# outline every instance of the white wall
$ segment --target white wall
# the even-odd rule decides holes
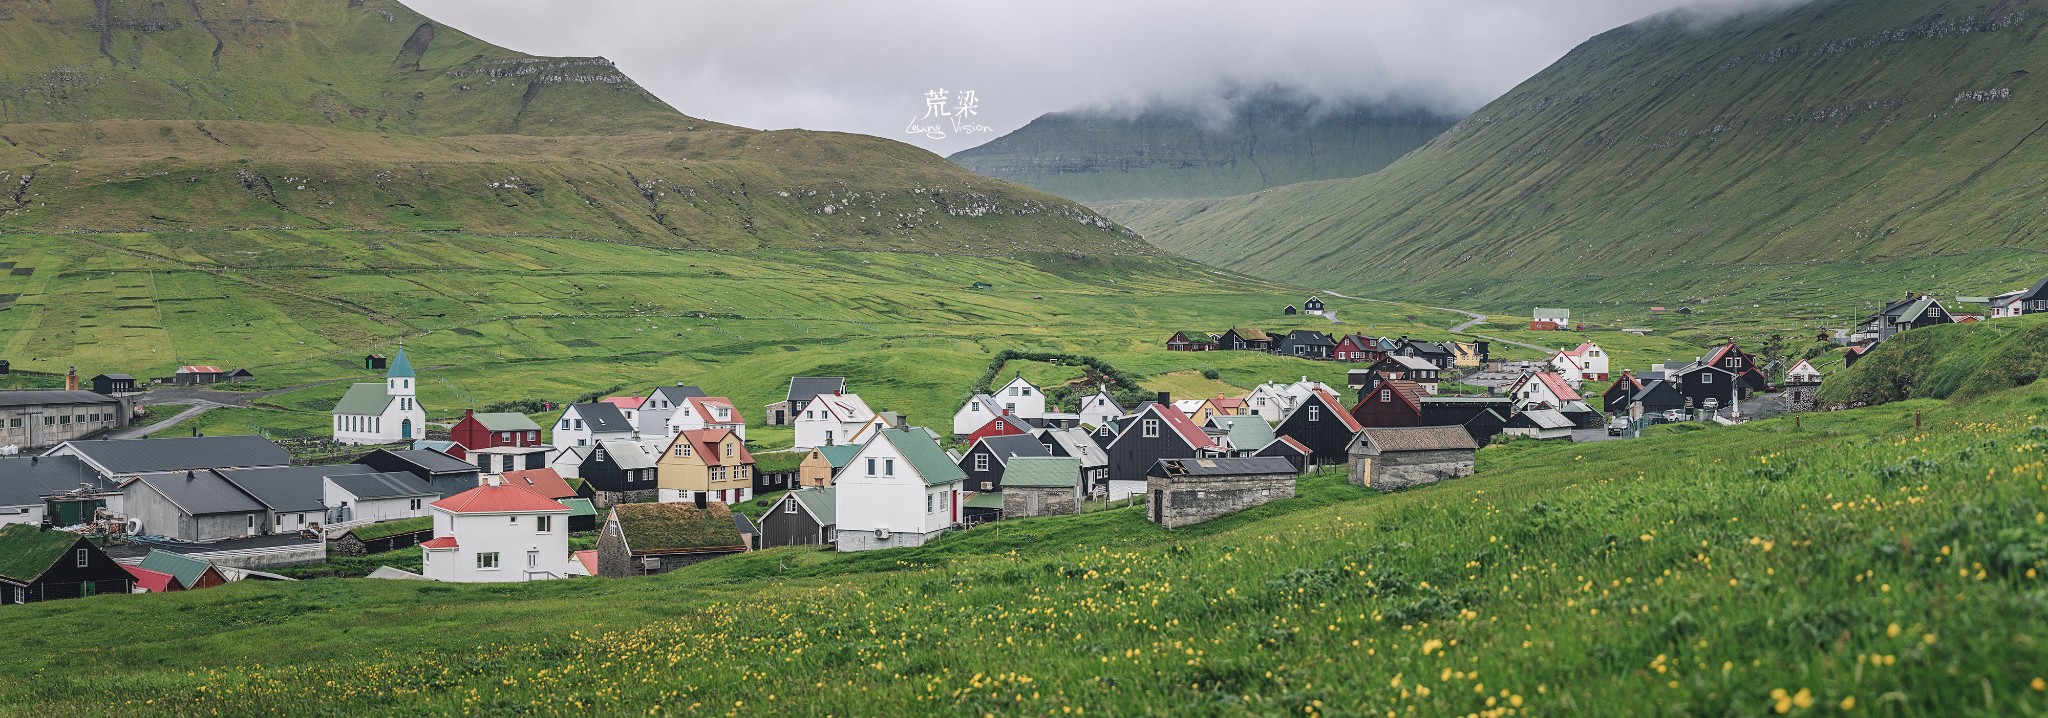
[[[985,426],[996,418],[980,401],[970,400],[967,404],[957,411],[953,420],[953,436],[964,436],[972,433]]]
[[[1020,377],[1015,379],[996,393],[994,399],[998,407],[1008,410],[1017,417],[1028,419],[1042,419],[1046,412],[1044,395],[1039,389]],[[1007,408],[1012,404],[1016,405],[1014,411]]]
[[[495,513],[457,514],[435,509],[435,538],[453,535],[460,546],[453,550],[426,550],[423,575],[440,580],[454,582],[519,582],[550,578],[545,575],[530,575],[530,572],[550,572],[555,577],[569,576],[568,512],[504,514]],[[499,568],[479,569],[476,564],[478,554],[490,552],[499,553]],[[547,533],[536,532],[537,516],[552,516],[551,530]],[[528,566],[528,551],[538,551],[537,561],[533,567]]]
[[[18,523],[32,525],[40,525],[43,518],[45,506],[41,504],[35,504],[26,506],[0,506],[0,526]]]

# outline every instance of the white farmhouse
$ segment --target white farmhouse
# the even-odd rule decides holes
[[[862,447],[834,479],[838,551],[859,551],[922,545],[960,522],[965,475],[925,429],[886,429]]]
[[[1245,410],[1248,414],[1260,416],[1270,423],[1277,423],[1283,420],[1292,409],[1297,398],[1290,395],[1287,386],[1268,382],[1257,386],[1245,399]]]
[[[1079,423],[1091,427],[1100,427],[1120,419],[1126,413],[1105,387],[1099,387],[1097,394],[1085,398],[1080,402]]]
[[[1559,351],[1552,356],[1549,362],[1550,368],[1569,384],[1575,387],[1579,386],[1586,380],[1588,372],[1579,364],[1578,360],[1563,351]]]
[[[429,516],[428,503],[440,498],[440,492],[411,473],[397,472],[323,476],[322,497],[327,510],[327,523],[334,524],[349,522],[379,522]]]
[[[956,413],[953,419],[953,438],[959,439],[975,432],[986,426],[993,420],[1006,414],[1003,408],[988,394],[976,393]]]
[[[794,418],[794,447],[799,450],[853,443],[853,439],[876,415],[857,394],[834,393],[818,395],[806,403],[803,410]]]
[[[626,417],[623,411],[611,403],[598,402],[586,404],[574,404],[567,408],[554,427],[551,436],[551,444],[558,447],[591,446],[605,440],[631,440],[637,435],[637,429]]]
[[[1583,401],[1581,397],[1562,376],[1554,372],[1536,372],[1522,377],[1509,391],[1516,411],[1523,412],[1538,408],[1563,409],[1568,403]]]
[[[1569,358],[1578,368],[1582,380],[1605,381],[1609,379],[1610,362],[1608,354],[1594,342],[1584,342],[1576,348],[1567,350],[1560,350],[1552,359],[1553,366],[1559,364],[1558,358]]]
[[[357,445],[401,443],[424,437],[426,414],[416,399],[415,374],[402,348],[390,363],[385,383],[354,383],[332,411],[332,435],[337,443]]]
[[[686,431],[710,429],[729,429],[744,442],[745,438],[746,421],[730,399],[723,397],[700,397],[687,398],[680,407],[671,414],[666,424],[664,437],[672,438]]]
[[[1045,397],[1038,387],[1023,379],[1019,373],[1012,381],[996,392],[994,400],[1010,415],[1032,422],[1044,419],[1046,412]]]
[[[519,582],[569,577],[568,525],[569,508],[524,488],[502,484],[496,476],[486,485],[431,503],[435,538],[421,544],[423,551],[422,574],[430,579],[464,583]]]
[[[641,405],[637,417],[638,429],[643,436],[672,438],[677,432],[672,432],[669,427],[670,418],[685,406],[689,399],[707,396],[700,387],[678,383],[672,386],[657,387],[648,394]]]

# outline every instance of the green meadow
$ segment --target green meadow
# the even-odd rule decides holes
[[[1160,530],[1134,509],[1005,522],[957,534],[918,549],[843,555],[811,549],[777,549],[709,562],[658,578],[470,586],[346,580],[238,584],[202,592],[100,597],[0,610],[16,649],[0,670],[0,703],[24,713],[271,715],[283,704],[302,714],[587,714],[866,715],[880,706],[917,714],[1188,715],[1639,715],[1654,708],[1676,715],[2010,716],[2048,712],[2048,500],[2048,386],[2035,384],[1952,403],[1928,399],[1588,445],[1517,442],[1482,449],[1478,476],[1387,496],[1352,488],[1331,472],[1303,478],[1299,497],[1182,531]]]

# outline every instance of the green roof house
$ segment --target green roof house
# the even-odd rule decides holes
[[[921,545],[962,522],[965,474],[933,437],[933,432],[917,427],[884,429],[866,443],[834,479],[837,550],[856,551]]]
[[[0,525],[0,605],[16,604],[106,594],[128,594],[136,584],[134,576],[85,538],[77,534],[54,530],[46,531],[27,524]]]

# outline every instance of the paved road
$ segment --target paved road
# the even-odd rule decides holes
[[[179,414],[157,423],[113,434],[112,439],[135,439],[144,438],[166,430],[221,406],[222,405],[210,402],[198,402]]]
[[[317,386],[354,381],[353,377],[312,382],[283,388],[258,392],[222,390],[205,386],[161,386],[153,388],[138,401],[143,405],[166,404],[209,403],[222,406],[245,407],[257,400],[285,394]]]
[[[1454,333],[1465,332],[1472,327],[1486,322],[1488,315],[1461,309],[1442,307],[1427,307],[1436,310],[1464,315],[1469,319],[1448,329]],[[1545,353],[1553,352],[1554,348],[1547,347],[1481,334],[1472,335],[1497,343],[1526,348]],[[1394,304],[1401,304],[1388,300],[1374,299],[1348,296],[1334,291],[1324,290],[1328,294],[1340,298],[1353,300]]]

